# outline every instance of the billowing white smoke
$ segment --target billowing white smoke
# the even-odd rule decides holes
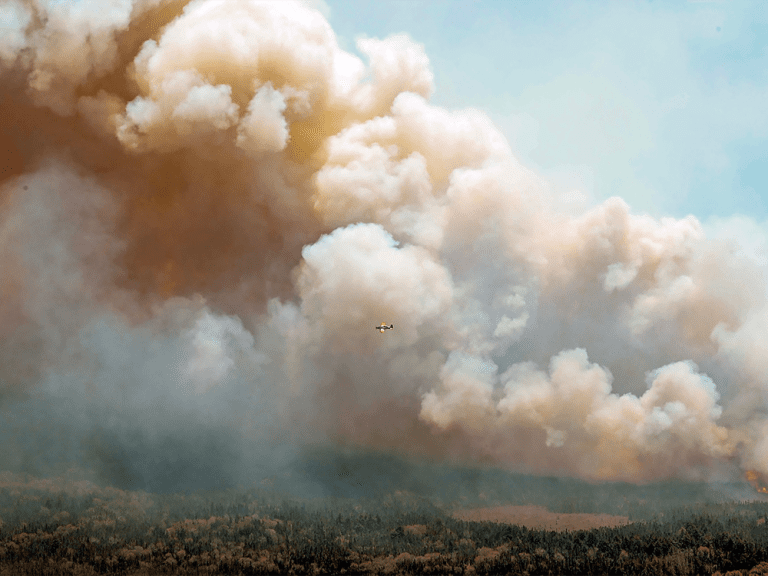
[[[433,77],[423,48],[404,35],[357,41],[366,62],[340,49],[324,16],[301,2],[242,0],[75,2],[7,0],[0,9],[0,82],[4,105],[3,149],[9,150],[0,196],[0,365],[8,467],[44,471],[69,458],[97,468],[110,481],[159,487],[175,486],[191,475],[240,478],[285,456],[295,446],[324,439],[416,453],[492,460],[512,468],[635,481],[667,477],[705,477],[734,463],[768,473],[765,348],[768,319],[763,271],[724,244],[707,239],[696,218],[658,220],[634,214],[618,196],[575,216],[551,194],[546,183],[516,162],[505,139],[481,111],[446,111],[429,104]],[[61,430],[53,448],[39,449],[51,437],[42,428]],[[160,481],[157,462],[176,462]],[[372,328],[383,320],[396,328],[381,335]],[[27,426],[23,441],[12,431]]]
[[[640,398],[630,393],[619,395],[612,393],[610,373],[598,365],[589,364],[585,349],[563,351],[552,359],[549,376],[530,363],[515,364],[499,378],[467,371],[473,360],[454,353],[444,367],[441,386],[424,397],[422,416],[443,428],[456,423],[478,434],[498,436],[499,458],[505,458],[505,440],[530,432],[548,449],[577,450],[580,456],[575,463],[579,474],[601,478],[644,476],[658,459],[668,460],[672,454],[683,462],[698,456],[721,457],[729,455],[734,447],[728,430],[715,424],[722,410],[717,404],[718,395],[711,379],[695,372],[696,366],[688,361],[666,365],[648,376],[649,387]],[[500,399],[494,401],[494,391],[500,384],[504,387]]]

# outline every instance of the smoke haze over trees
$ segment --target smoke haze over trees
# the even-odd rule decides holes
[[[768,508],[766,502],[703,504],[680,508],[687,501],[683,493],[653,503],[662,510],[626,526],[579,531],[548,531],[488,522],[468,522],[450,516],[428,499],[401,490],[373,498],[287,498],[264,488],[159,495],[101,487],[86,481],[63,478],[43,479],[5,473],[0,478],[0,568],[14,574],[375,574],[672,574],[764,574],[768,569],[768,534],[764,525]],[[552,498],[558,495],[548,484],[537,490],[528,490],[527,498]]]

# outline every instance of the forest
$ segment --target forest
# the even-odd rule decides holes
[[[677,507],[669,506],[621,527],[555,532],[499,523],[462,521],[451,516],[450,507],[424,495],[400,489],[377,497],[297,497],[260,486],[183,494],[157,494],[99,486],[90,482],[41,479],[8,473],[0,474],[0,575],[119,574],[314,574],[474,574],[635,574],[639,575],[768,574],[768,501],[690,503]]]

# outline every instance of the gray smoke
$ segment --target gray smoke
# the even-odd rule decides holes
[[[4,448],[0,468],[45,474],[79,466],[114,484],[162,489],[228,484],[281,467],[302,445],[332,442],[416,455],[496,463],[511,469],[637,482],[670,477],[702,479],[750,468],[768,475],[765,346],[768,324],[764,270],[732,246],[706,237],[698,220],[636,216],[619,196],[579,213],[514,158],[504,137],[479,110],[448,111],[429,104],[434,82],[424,48],[404,35],[357,41],[361,59],[340,49],[324,15],[304,2],[239,0],[75,2],[8,0],[0,8],[0,92],[4,111],[0,141],[7,157],[0,178],[0,434]],[[396,328],[381,335],[372,328],[383,320]]]

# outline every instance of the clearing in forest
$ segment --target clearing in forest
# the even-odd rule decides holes
[[[630,523],[628,516],[617,516],[605,514],[573,513],[553,513],[540,506],[528,505],[520,506],[508,505],[483,508],[478,508],[454,511],[451,515],[455,518],[468,521],[487,521],[519,525],[534,529],[539,529],[559,531],[570,530],[587,530],[600,527],[614,527],[626,525]]]

